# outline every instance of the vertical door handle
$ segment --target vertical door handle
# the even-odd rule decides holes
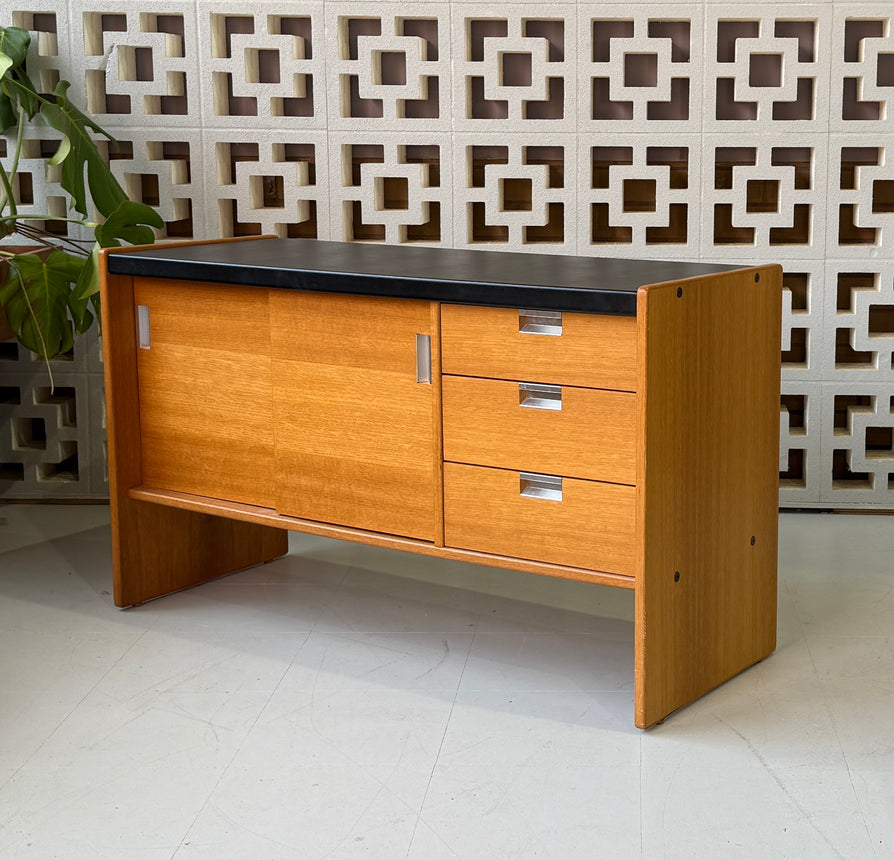
[[[432,378],[431,336],[426,334],[416,334],[416,382],[422,384],[431,384]]]
[[[150,313],[150,309],[148,305],[137,305],[136,309],[138,345],[140,349],[151,349]]]

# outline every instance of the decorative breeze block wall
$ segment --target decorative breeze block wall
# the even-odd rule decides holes
[[[72,80],[74,93],[119,141],[107,150],[115,172],[132,196],[158,207],[165,221],[160,240],[268,234],[324,239],[572,254],[783,264],[784,278],[780,471],[783,506],[894,508],[894,29],[894,9],[879,0],[814,4],[634,2],[487,5],[479,2],[211,2],[181,5],[131,0],[11,0],[2,19],[35,33],[30,72],[47,91],[62,77]],[[0,494],[103,496],[101,372],[94,338],[54,369],[63,395],[48,399],[41,367],[7,343],[0,364]],[[56,146],[52,130],[29,130],[18,195],[22,207],[64,212],[55,174],[39,158]],[[0,156],[6,159],[9,141],[0,139]]]

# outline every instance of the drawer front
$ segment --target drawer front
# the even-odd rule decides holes
[[[556,490],[524,478],[524,473],[450,463],[444,463],[445,543],[449,546],[631,576],[635,576],[635,487],[567,479],[561,480],[561,500],[554,498]]]
[[[632,485],[636,479],[635,444],[636,394],[626,392],[543,385],[445,375],[442,379],[444,460]]]
[[[532,381],[574,386],[634,391],[636,387],[636,318],[630,317],[568,313],[560,314],[561,325],[556,325],[547,317],[514,309],[445,305],[441,308],[443,372],[449,374]]]

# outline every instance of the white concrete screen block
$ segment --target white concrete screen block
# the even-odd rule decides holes
[[[328,198],[321,184],[321,177],[327,176],[327,149],[324,134],[311,131],[287,133],[283,131],[249,135],[226,131],[218,131],[205,134],[204,158],[215,165],[216,181],[205,194],[217,201],[216,213],[209,207],[210,230],[221,235],[233,236],[273,234],[283,237],[328,238]]]
[[[448,130],[452,121],[450,77],[449,5],[433,3],[417,10],[391,4],[327,3],[327,42],[331,49],[327,57],[328,101],[331,127],[338,129]]]
[[[835,3],[833,49],[831,55],[831,96],[830,117],[832,130],[849,131],[890,130],[894,124],[894,35],[892,31],[890,9],[883,4],[863,3]]]
[[[573,218],[576,208],[577,190],[573,181],[574,137],[567,135],[551,135],[541,142],[526,135],[457,135],[454,142],[455,214],[458,237],[467,246],[519,251],[529,250],[541,253],[567,253],[576,247],[576,237],[568,222]]]
[[[595,132],[609,128],[656,132],[666,129],[699,131],[702,124],[702,93],[704,70],[702,35],[703,14],[700,5],[671,5],[659,7],[653,5],[583,4],[580,11],[580,64],[587,72],[578,93],[581,122]]]
[[[247,10],[244,4],[199,2],[199,16],[206,33],[201,46],[203,87],[206,93],[202,106],[202,119],[206,126],[244,129],[248,122],[262,128],[307,128],[324,129],[326,125],[326,91],[323,4],[313,2],[297,4],[256,3]]]
[[[757,4],[742,6],[708,4],[705,8],[706,65],[705,130],[718,131],[734,128],[756,132],[760,130],[771,133],[797,128],[802,131],[828,128],[829,81],[828,77],[831,4],[816,4],[812,6]]]
[[[759,137],[748,141],[740,135],[710,135],[706,155],[713,165],[713,175],[704,190],[703,206],[711,216],[702,220],[703,248],[714,248],[713,254],[725,257],[762,259],[822,258],[827,210],[821,192],[826,169],[826,140],[812,135],[790,135],[768,142]]]
[[[8,0],[4,19],[33,33],[29,72],[46,92],[62,77],[73,81],[72,93],[119,142],[102,146],[129,195],[158,207],[166,223],[158,238],[191,239],[259,234],[554,253],[733,262],[781,262],[784,269],[781,500],[791,505],[894,507],[889,414],[883,391],[894,372],[894,177],[890,141],[894,112],[894,10],[883,0],[735,4],[727,0],[548,3],[518,0],[497,7],[475,0],[399,3],[394,0],[198,1],[186,4],[137,0]],[[22,179],[13,190],[21,211],[66,212],[57,174],[42,158],[59,137],[49,128],[26,133]],[[0,456],[0,493],[38,493],[45,487],[8,447]],[[78,493],[102,493],[102,449],[80,441]],[[70,385],[79,423],[101,415],[89,383]],[[31,368],[8,344],[7,382]],[[76,356],[65,366],[75,378],[97,371]],[[25,415],[32,405],[9,401],[9,415]],[[7,159],[12,140],[0,137],[0,158]]]
[[[445,187],[443,178],[450,170],[450,143],[443,136],[432,133],[398,134],[385,132],[378,134],[357,132],[332,135],[329,140],[340,161],[334,167],[338,185],[331,188],[336,200],[332,208],[332,237],[349,241],[383,241],[391,243],[449,244],[452,236],[452,189]]]
[[[562,4],[550,5],[540,10],[524,5],[502,5],[493,13],[476,4],[452,4],[454,89],[457,101],[454,117],[454,128],[472,131],[529,129],[533,133],[548,133],[574,130],[577,120],[577,97],[574,72],[577,53],[576,7]]]
[[[891,441],[894,430],[894,412],[890,384],[868,383],[823,383],[823,412],[821,432],[821,458],[832,466],[823,470],[821,475],[820,500],[833,507],[843,505],[859,507],[884,504],[891,492],[891,476],[894,472],[894,446]]]
[[[578,183],[580,204],[578,228],[580,252],[609,256],[695,258],[699,256],[700,236],[699,208],[701,189],[701,173],[699,161],[700,137],[693,134],[658,134],[647,136],[612,132],[585,138],[578,156],[580,175]]]

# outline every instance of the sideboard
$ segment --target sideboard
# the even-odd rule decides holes
[[[106,250],[102,256],[102,312],[116,605],[129,606],[286,554],[289,529],[435,556],[635,590],[635,724],[645,729],[768,655],[775,649],[781,275],[778,265],[748,267],[263,238]]]

